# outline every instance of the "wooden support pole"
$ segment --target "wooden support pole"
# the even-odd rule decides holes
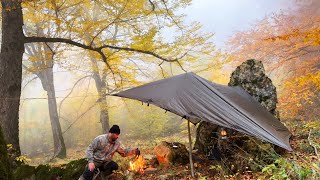
[[[189,145],[189,160],[190,164],[191,174],[194,179],[195,176],[193,163],[192,156],[192,142],[191,137],[190,126],[190,122],[188,119],[188,129]]]

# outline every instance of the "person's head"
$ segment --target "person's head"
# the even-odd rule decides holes
[[[109,133],[111,142],[112,141],[116,141],[118,138],[120,134],[120,129],[118,125],[114,125],[110,128]]]

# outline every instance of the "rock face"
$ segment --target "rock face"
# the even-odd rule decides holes
[[[272,81],[265,74],[264,66],[261,61],[251,59],[246,61],[236,68],[236,69],[232,74],[230,79],[229,86],[240,86],[260,103],[264,107],[271,113],[279,119],[279,116],[276,110],[277,99],[277,95],[276,88],[272,83]]]
[[[266,108],[270,112],[277,118],[280,119],[276,109],[277,97],[276,89],[271,80],[265,75],[265,71],[262,62],[254,59],[251,59],[246,61],[236,68],[236,69],[232,74],[230,78],[229,86],[239,86],[241,87],[252,96]],[[208,147],[214,146],[219,138],[219,134],[218,132],[221,127],[207,122],[201,122],[197,129],[197,133],[196,140],[194,147],[194,149],[198,149],[198,152],[203,153],[208,153]],[[217,133],[217,140],[215,141],[212,140],[212,135]],[[233,133],[228,130],[228,134]]]
[[[218,132],[218,130],[219,126],[208,122],[202,121],[199,125],[197,129],[196,136],[196,140],[193,148],[199,150],[196,152],[200,153],[207,154],[208,150],[208,146],[209,147],[216,143],[216,141],[211,137],[214,135],[213,132]]]
[[[185,146],[185,145],[182,144],[177,142],[171,143],[163,141],[153,149],[159,163],[163,165],[167,166],[171,164],[173,165],[182,164],[187,164],[189,161],[188,152]]]
[[[229,86],[240,86],[248,93],[253,97],[264,107],[272,114],[278,119],[280,120],[279,113],[276,108],[277,100],[277,96],[276,87],[272,83],[271,79],[266,76],[264,67],[262,62],[254,59],[251,59],[244,62],[239,66],[236,69],[232,74],[230,78]],[[285,153],[284,149],[277,146],[273,146],[274,150],[278,153]]]
[[[225,139],[221,139],[219,131],[222,127],[206,122],[201,122],[197,130],[196,142],[193,148],[198,149],[198,152],[206,154],[210,158],[210,152],[216,153],[214,152],[220,151],[217,154],[222,156],[222,158],[226,158],[233,163],[230,167],[230,170],[235,171],[243,168],[245,164],[249,166],[253,164],[237,157],[247,157],[247,159],[264,159],[268,162],[268,155],[264,152],[271,152],[272,145],[264,143],[254,138],[243,135],[230,129],[226,129],[229,138]],[[235,69],[230,78],[229,86],[239,86],[241,87],[259,102],[270,112],[279,119],[279,117],[276,109],[277,97],[276,89],[269,78],[265,75],[265,71],[262,62],[260,61],[249,59]],[[253,170],[258,167],[249,167]],[[212,136],[216,133],[216,137]],[[217,140],[212,140],[213,137]],[[244,154],[240,153],[247,152]]]

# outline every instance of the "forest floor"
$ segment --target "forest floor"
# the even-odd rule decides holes
[[[266,164],[258,171],[254,171],[247,167],[242,167],[241,171],[232,172],[228,171],[229,166],[228,165],[228,157],[223,158],[220,162],[210,160],[204,155],[200,155],[194,154],[194,161],[195,179],[209,180],[214,179],[286,179],[320,179],[320,161],[319,157],[320,141],[320,132],[317,128],[312,131],[306,127],[290,126],[295,128],[289,129],[293,134],[291,145],[294,151],[290,152],[287,151],[282,155],[275,157],[274,162],[270,164]],[[114,159],[119,165],[119,170],[109,177],[109,180],[137,179],[146,180],[163,180],[167,179],[178,180],[192,179],[189,164],[183,165],[165,167],[153,164],[152,167],[156,169],[156,171],[149,173],[134,173],[129,171],[129,162],[134,160],[134,157],[129,157],[123,158],[117,154]],[[84,158],[86,146],[68,149],[68,159],[56,159],[48,164],[54,166],[58,166],[62,164],[66,164],[72,160]],[[155,143],[143,143],[143,141],[134,141],[133,146],[140,148],[142,156],[153,156],[154,152]],[[182,136],[168,137],[158,140],[165,140],[169,142],[176,142],[178,141],[186,144],[187,140],[185,135]],[[32,157],[31,165],[42,164],[46,164],[42,162],[46,158],[42,156]],[[150,166],[148,162],[146,162],[146,167]],[[231,162],[236,164],[237,162]]]
[[[199,157],[198,155],[197,159],[194,159],[194,168],[195,178],[192,178],[190,168],[190,164],[164,167],[162,166],[152,166],[152,168],[158,169],[154,172],[150,173],[144,172],[146,173],[133,173],[126,170],[121,170],[116,172],[108,178],[110,179],[117,180],[129,179],[154,180],[163,180],[172,179],[176,180],[199,179],[207,180],[220,179],[257,179],[259,174],[254,174],[250,171],[243,172],[230,175],[223,172],[223,168],[219,168],[221,163],[222,162],[216,162],[212,160],[209,160],[205,157]]]
[[[306,148],[307,137],[306,136],[293,139],[292,146],[295,150],[292,152],[287,151],[281,155],[282,160],[270,165],[266,164],[264,168],[268,168],[265,172],[259,171],[252,171],[249,167],[245,167],[240,171],[230,173],[228,165],[228,158],[226,157],[220,161],[210,160],[204,155],[193,155],[195,178],[192,178],[190,168],[190,164],[184,165],[164,167],[160,166],[151,166],[157,169],[157,171],[149,174],[147,173],[131,173],[125,168],[118,171],[112,175],[109,179],[116,180],[130,179],[153,180],[180,180],[195,179],[206,180],[221,179],[230,180],[273,179],[308,179],[313,180],[320,179],[320,171],[319,167],[320,163],[320,159],[316,155],[312,149]],[[152,153],[153,149],[144,149],[141,154],[147,154]],[[318,135],[318,144],[320,139]],[[125,164],[121,166],[126,167]],[[125,163],[127,162],[123,161],[121,162]]]

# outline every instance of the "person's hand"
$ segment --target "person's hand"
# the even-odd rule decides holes
[[[91,164],[90,162],[88,166],[90,167],[88,167],[91,172],[93,172],[95,168],[95,165],[92,161]]]
[[[140,151],[137,147],[135,150],[135,155],[137,158],[140,154]]]

